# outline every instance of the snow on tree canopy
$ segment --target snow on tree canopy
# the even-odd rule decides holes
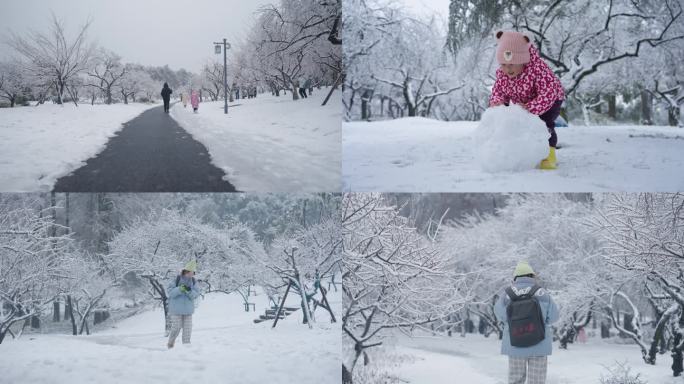
[[[523,171],[533,169],[548,152],[548,132],[545,124],[538,116],[531,114],[518,105],[492,107],[486,110],[475,133],[475,160],[485,172]]]

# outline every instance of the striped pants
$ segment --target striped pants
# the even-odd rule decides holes
[[[540,357],[519,358],[513,357],[509,357],[509,384],[546,384],[547,362],[547,356],[542,356]]]
[[[192,315],[170,315],[171,319],[171,330],[169,336],[169,345],[174,345],[176,339],[180,332],[182,327],[182,343],[185,344],[191,343],[190,342],[192,327]]]

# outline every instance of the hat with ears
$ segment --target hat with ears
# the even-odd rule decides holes
[[[497,43],[496,57],[499,64],[527,64],[530,60],[530,55],[529,51],[530,41],[529,37],[521,33],[514,31],[499,31],[496,33]]]

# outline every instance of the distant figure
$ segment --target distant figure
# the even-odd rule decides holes
[[[180,98],[184,108],[188,107],[187,106],[187,96],[183,93],[181,93],[180,96]]]
[[[304,83],[303,87],[305,90],[305,94],[306,92],[307,89],[308,91],[308,95],[311,96],[312,94],[313,88],[311,79],[306,79]]]
[[[164,104],[164,111],[165,113],[169,113],[170,105],[170,97],[173,92],[169,87],[167,83],[164,83],[163,88],[161,92],[161,94]]]
[[[577,338],[580,343],[585,344],[587,341],[587,336],[584,327],[583,327],[579,329],[579,330]]]
[[[297,83],[298,91],[299,95],[303,98],[307,98],[306,90],[305,85],[305,81],[307,81],[302,76]]]
[[[191,93],[191,104],[193,108],[193,112],[196,113],[198,112],[199,103],[200,103],[199,97],[198,93],[194,90],[192,90]]]
[[[192,314],[194,313],[195,301],[200,295],[199,288],[194,277],[197,267],[196,261],[192,260],[185,265],[180,275],[170,282],[167,288],[168,296],[168,314],[171,319],[171,329],[167,346],[170,349],[174,347],[176,339],[182,329],[182,340],[183,344],[190,344],[192,325]]]

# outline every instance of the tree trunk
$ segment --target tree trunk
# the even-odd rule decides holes
[[[70,199],[69,192],[65,192],[65,228],[68,235],[70,232],[70,215],[69,217],[70,211]]]
[[[614,120],[617,118],[616,111],[616,95],[614,94],[610,94],[606,96],[608,107],[608,112],[607,112],[609,117]]]
[[[51,211],[52,224],[50,227],[50,236],[54,238],[57,234],[57,228],[56,224],[57,220],[56,199],[56,193],[52,190],[50,196],[51,200],[51,204],[50,213]],[[54,247],[54,243],[53,241],[53,245]]]
[[[78,334],[77,331],[77,327],[75,319],[73,312],[73,304],[72,300],[71,295],[67,295],[67,300],[69,312],[69,317],[71,321],[72,329],[72,333],[74,336]]]
[[[603,321],[601,323],[601,338],[604,339],[609,338],[610,336],[610,323]]]
[[[668,108],[668,124],[671,126],[678,126],[678,121],[680,109],[678,106],[672,106]]]
[[[53,304],[53,322],[59,322],[60,320],[60,305],[58,301],[54,301]]]
[[[290,81],[293,92],[292,93],[292,100],[296,100],[295,101],[299,99],[298,86],[296,86],[294,82]]]
[[[63,100],[64,84],[61,80],[61,79],[57,82],[56,86],[58,95],[58,104],[61,105],[63,104]]]
[[[297,279],[297,284],[299,288],[302,301],[302,308],[304,312],[304,321],[309,327],[311,329],[313,328],[312,324],[311,313],[309,307],[305,288],[301,279],[300,275],[298,271],[296,271],[295,276]]]
[[[658,318],[653,338],[646,359],[645,359],[647,364],[655,365],[656,361],[656,357],[659,350],[659,345],[662,339],[664,338],[665,328],[671,317],[679,310],[679,306],[675,304],[669,308]]]
[[[641,124],[646,125],[653,125],[652,110],[652,96],[647,90],[641,90]]]
[[[353,380],[351,372],[349,371],[345,365],[346,364],[342,364],[342,384],[353,384]]]

